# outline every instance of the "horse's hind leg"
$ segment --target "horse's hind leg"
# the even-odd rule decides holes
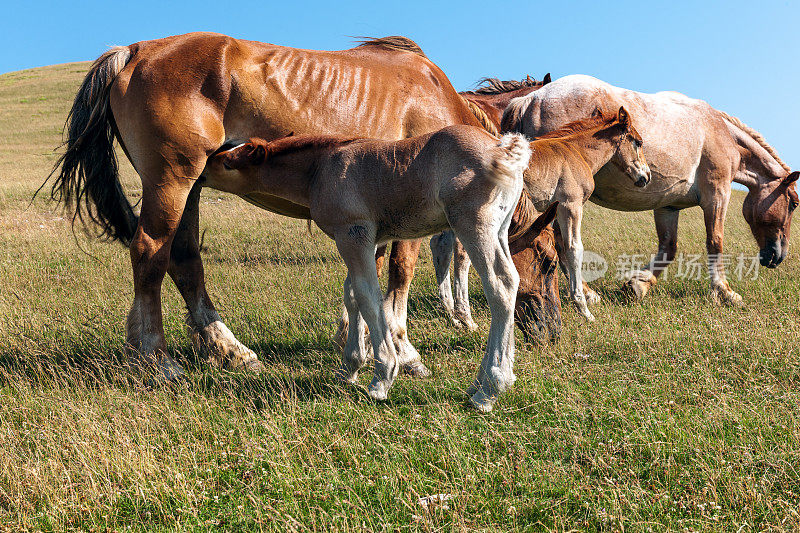
[[[161,286],[170,261],[170,249],[179,225],[186,202],[196,178],[185,176],[175,176],[172,172],[172,166],[160,160],[140,170],[143,186],[141,213],[138,226],[130,246],[134,285],[134,301],[127,319],[127,349],[131,368],[156,382],[172,381],[182,376],[184,370],[166,353],[161,306]],[[201,168],[197,168],[196,176],[200,174]]]
[[[677,236],[679,217],[679,210],[671,207],[657,208],[654,212],[655,224],[659,243],[657,252],[648,265],[639,270],[634,270],[626,275],[626,280],[623,285],[623,290],[629,291],[637,300],[641,300],[656,283],[658,277],[665,271],[676,255],[677,247]]]
[[[399,340],[398,358],[403,371],[413,377],[429,377],[430,372],[421,361],[420,355],[407,338],[407,307],[409,290],[421,246],[421,239],[411,241],[398,241],[393,243],[389,261],[389,277],[387,290],[384,300],[384,307],[387,316],[394,317],[390,326],[394,334]]]
[[[175,283],[185,302],[188,310],[186,320],[189,333],[196,350],[213,366],[230,370],[243,369],[259,371],[263,368],[255,353],[240,343],[222,321],[206,291],[203,265],[200,253],[199,230],[199,202],[202,185],[198,181],[192,188],[172,244],[168,272]]]
[[[491,322],[486,351],[480,367],[475,385],[469,389],[472,404],[481,411],[491,411],[498,395],[511,387],[516,379],[513,372],[514,354],[514,321],[513,312],[519,281],[519,277],[513,264],[507,243],[507,234],[511,213],[499,232],[496,227],[481,220],[471,222],[463,219],[450,221],[454,228],[481,279],[483,288],[491,313]]]

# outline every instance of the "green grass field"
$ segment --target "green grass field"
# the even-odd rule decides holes
[[[189,368],[188,384],[178,389],[143,390],[127,384],[121,350],[133,286],[126,248],[71,234],[69,218],[43,198],[29,202],[54,162],[66,114],[88,64],[75,63],[0,75],[0,530],[336,530],[779,531],[800,529],[800,353],[798,337],[800,263],[796,236],[788,259],[775,271],[760,270],[758,280],[729,280],[746,301],[743,308],[721,308],[707,299],[707,280],[669,279],[659,284],[643,303],[630,304],[618,295],[613,259],[621,254],[650,254],[656,247],[651,213],[617,213],[589,205],[585,219],[584,246],[612,260],[609,274],[593,284],[605,301],[593,309],[597,321],[589,325],[565,305],[563,338],[553,347],[526,345],[518,333],[517,383],[488,416],[467,409],[465,389],[475,375],[488,330],[488,312],[477,278],[472,278],[472,300],[479,332],[467,334],[451,329],[437,305],[433,268],[427,249],[420,260],[410,303],[409,334],[434,376],[420,381],[399,377],[388,402],[378,405],[356,390],[338,386],[331,374],[339,356],[331,340],[338,314],[344,269],[331,242],[317,230],[309,238],[304,223],[262,212],[236,198],[209,190],[203,197],[201,227],[207,230],[204,255],[209,289],[228,327],[266,363],[267,371],[259,377],[208,370],[196,357],[184,332],[182,302],[170,280],[165,281],[164,306],[168,345]],[[726,229],[727,252],[752,256],[758,250],[741,215],[742,194],[736,192]],[[698,208],[681,214],[680,252],[704,254],[705,235]],[[127,161],[122,165],[124,182],[135,201],[140,186]],[[453,496],[425,507],[418,500],[437,493]]]

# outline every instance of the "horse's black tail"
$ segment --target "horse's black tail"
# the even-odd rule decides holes
[[[95,61],[86,76],[76,96],[67,120],[66,128],[67,132],[66,151],[58,159],[48,179],[56,175],[51,191],[51,198],[74,209],[73,226],[78,219],[84,225],[86,216],[100,227],[99,236],[129,244],[134,234],[138,221],[119,181],[117,160],[114,148],[114,123],[110,105],[110,88],[115,78],[132,57],[129,47],[115,47],[106,52]]]

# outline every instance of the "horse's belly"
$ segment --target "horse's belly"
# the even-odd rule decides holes
[[[635,187],[631,179],[624,174],[614,170],[608,170],[604,168],[595,175],[595,187],[590,201],[607,208],[620,211],[646,211],[668,206],[684,208],[697,205],[697,198],[694,183],[687,180],[675,180],[661,176],[654,172],[650,183],[642,188]]]

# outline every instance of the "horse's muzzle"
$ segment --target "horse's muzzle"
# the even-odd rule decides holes
[[[554,343],[558,341],[561,335],[562,325],[560,305],[552,306],[546,310],[541,302],[533,300],[524,300],[518,299],[515,311],[515,321],[523,333],[526,341],[536,344],[543,344],[547,342]]]
[[[759,256],[761,266],[769,268],[775,268],[785,259],[787,252],[787,246],[782,246],[780,241],[776,239],[767,243],[760,251]]]
[[[643,188],[650,182],[651,178],[651,172],[648,166],[641,167],[637,165],[635,168],[635,174],[636,178],[634,182],[634,185],[639,188]]]

